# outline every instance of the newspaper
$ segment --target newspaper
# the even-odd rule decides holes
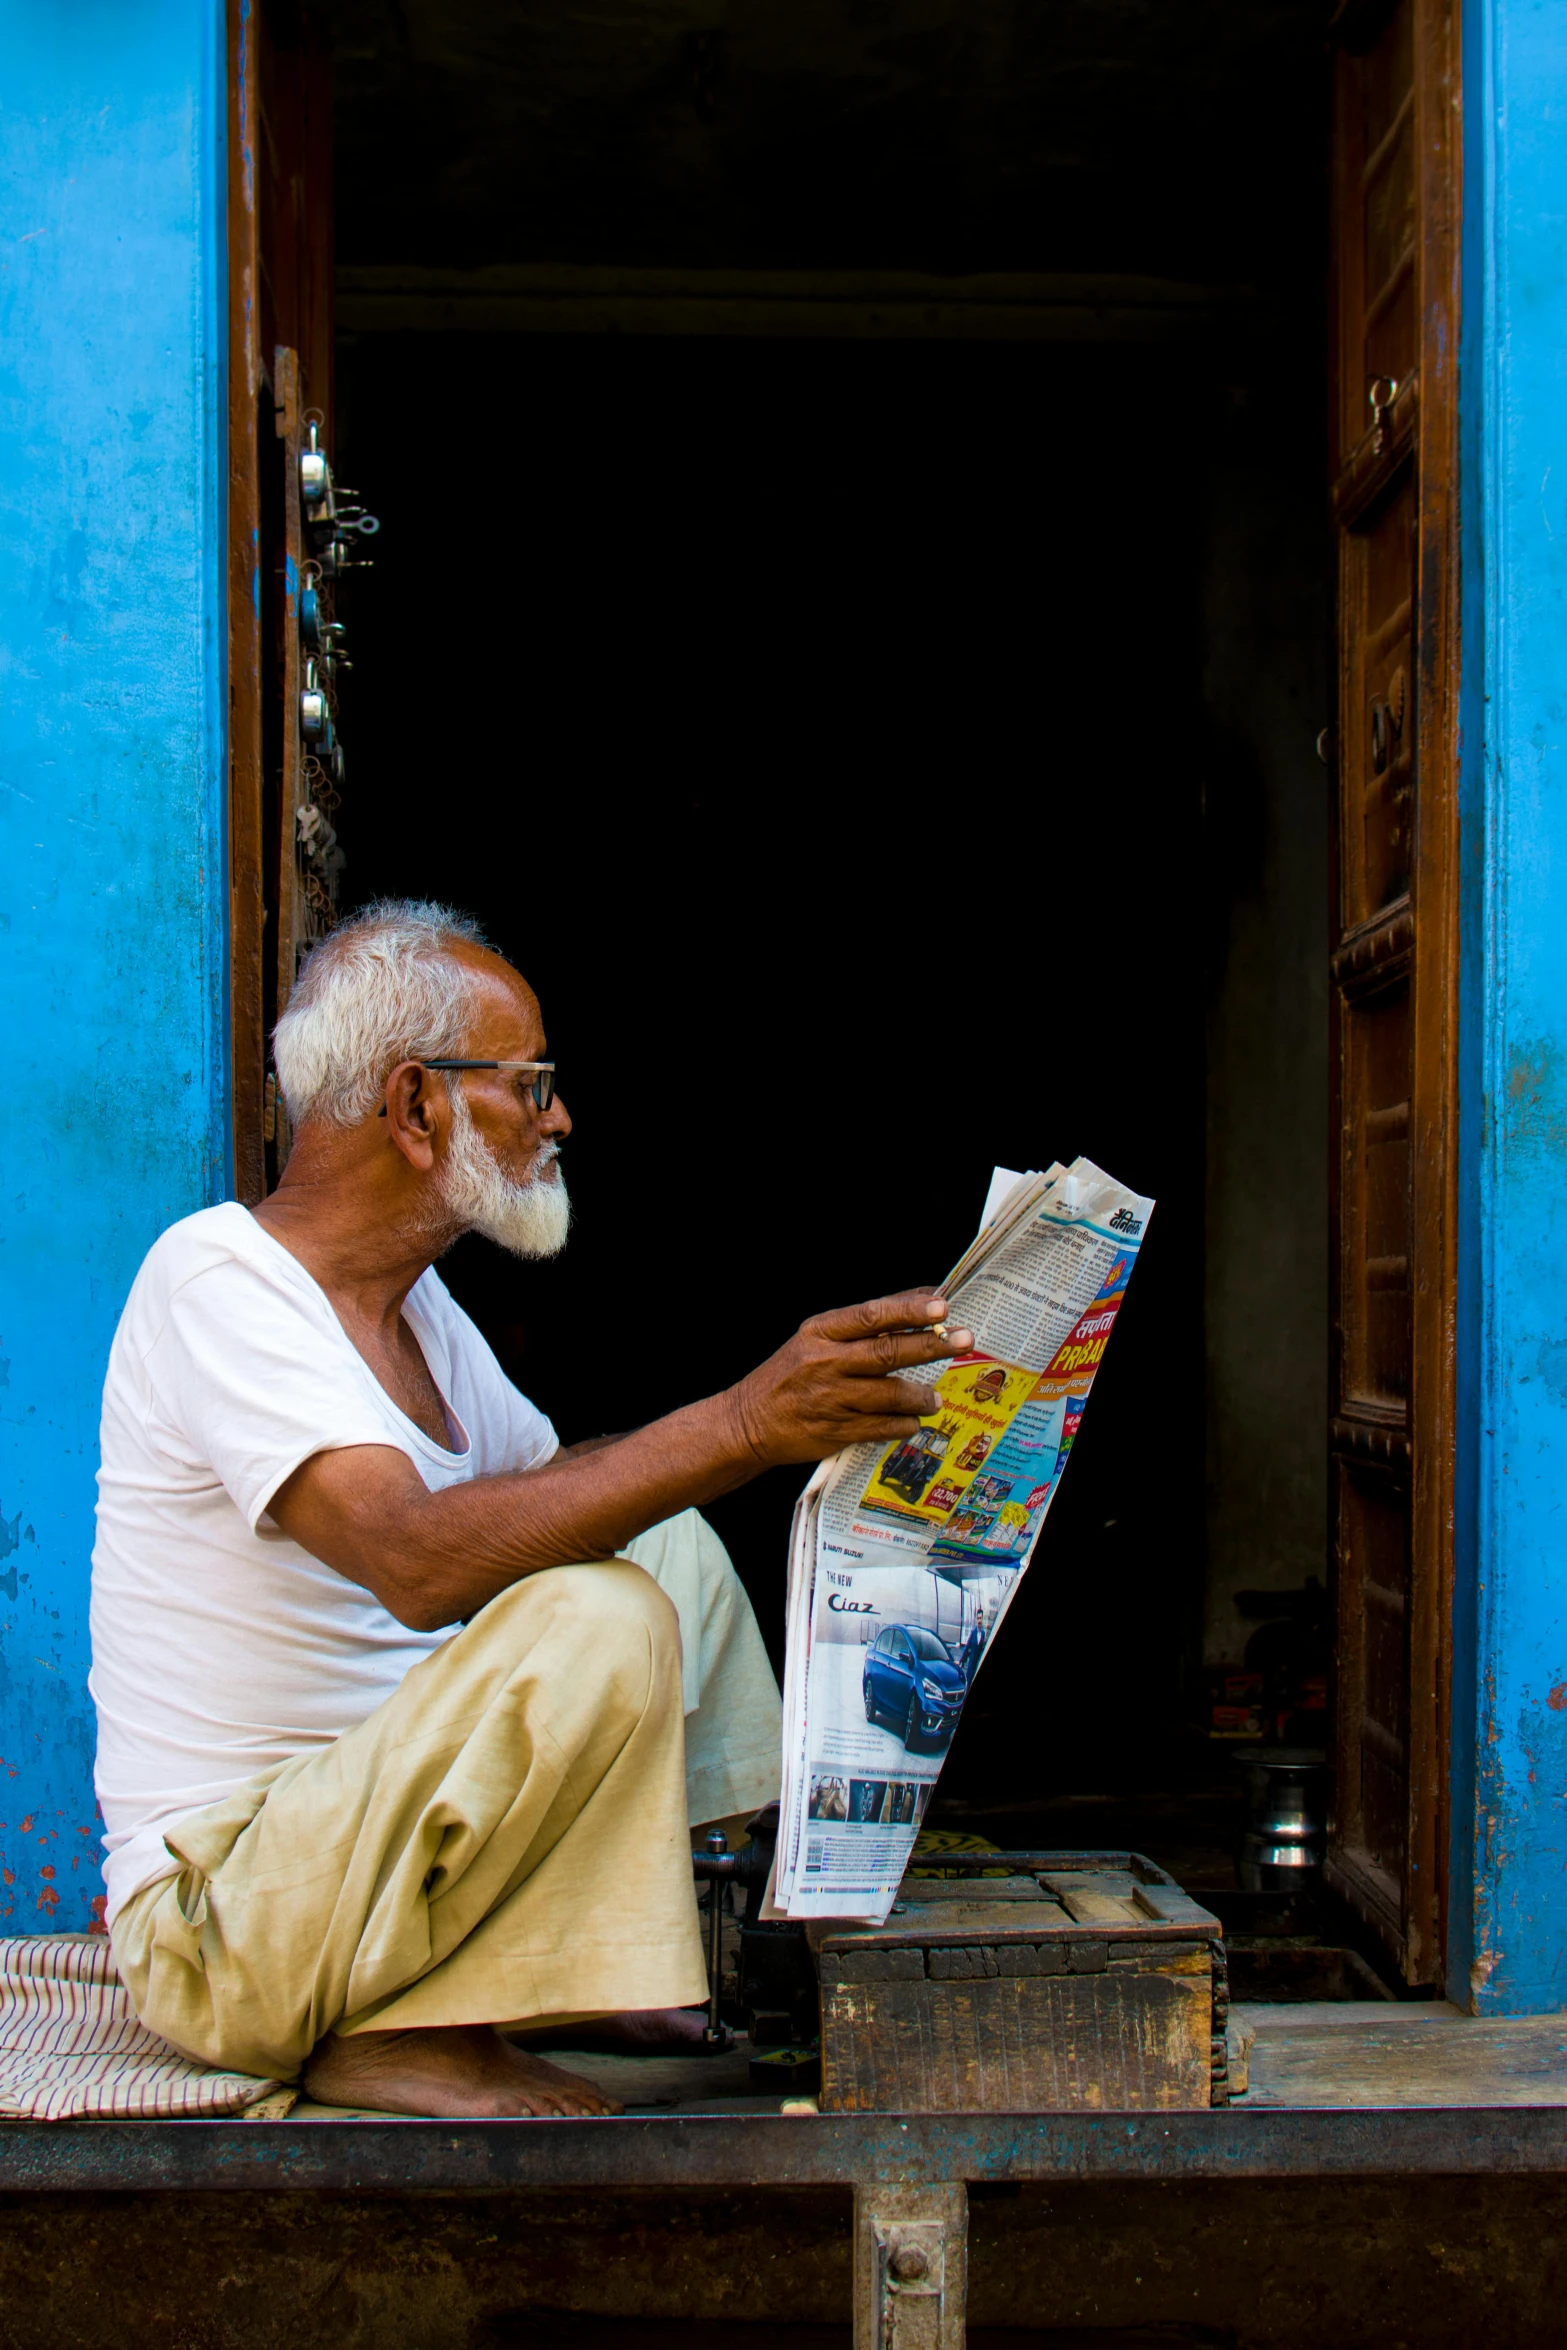
[[[1017,1591],[1059,1482],[1154,1206],[1083,1159],[1038,1174],[995,1170],[979,1234],[944,1286],[949,1326],[973,1333],[974,1350],[904,1375],[937,1388],[942,1407],[901,1442],[854,1446],[820,1464],[797,1503],[791,1535],[781,1805],[775,1874],[764,1915],[882,1921],[889,1911],[976,1671]]]

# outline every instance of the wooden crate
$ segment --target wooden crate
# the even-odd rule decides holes
[[[1138,1854],[975,1855],[978,1867],[1007,1868],[1008,1875],[905,1880],[897,1906],[881,1928],[827,1924],[815,1930],[822,1999],[822,2109],[836,2111],[1150,2111],[1195,2108],[1226,2102],[1225,2032],[1227,1992],[1220,1922]]]

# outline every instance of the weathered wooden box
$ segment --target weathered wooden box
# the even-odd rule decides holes
[[[897,1906],[880,1928],[827,1924],[815,1930],[822,2001],[822,2109],[836,2111],[1138,2111],[1195,2108],[1226,2102],[1227,1985],[1220,1923],[1151,1862],[1130,1853],[966,1855],[952,1867],[1009,1871],[1005,1876],[906,1877]]]

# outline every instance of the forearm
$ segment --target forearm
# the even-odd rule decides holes
[[[340,1572],[367,1585],[401,1621],[424,1631],[468,1618],[521,1577],[551,1566],[611,1559],[647,1527],[742,1484],[764,1464],[752,1453],[731,1398],[719,1395],[683,1409],[630,1435],[575,1447],[526,1472],[489,1477],[431,1492],[413,1472],[390,1489],[378,1478],[355,1487],[349,1456],[321,1457],[274,1503],[274,1513],[298,1542]]]
[[[750,1451],[726,1396],[717,1396],[684,1408],[640,1430],[557,1455],[543,1467],[429,1494],[419,1514],[419,1563],[432,1574],[460,1578],[463,1598],[479,1605],[519,1576],[553,1565],[612,1558],[646,1528],[687,1508],[699,1507],[755,1476],[762,1464]]]
[[[432,1630],[472,1615],[520,1577],[558,1564],[610,1560],[650,1525],[730,1491],[769,1466],[815,1462],[853,1444],[907,1438],[940,1399],[918,1376],[927,1365],[971,1345],[969,1333],[908,1326],[943,1323],[945,1302],[927,1292],[915,1292],[812,1319],[771,1358],[734,1386],[630,1434],[571,1448],[541,1467],[430,1492],[407,1454],[390,1445],[365,1445],[312,1454],[272,1496],[268,1513],[301,1548],[370,1590],[405,1625]]]

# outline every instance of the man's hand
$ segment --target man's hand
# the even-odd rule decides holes
[[[736,1386],[622,1437],[560,1453],[540,1467],[429,1491],[409,1456],[392,1446],[364,1445],[316,1453],[293,1472],[269,1503],[269,1515],[301,1548],[373,1593],[399,1621],[429,1631],[469,1617],[522,1576],[550,1566],[611,1559],[650,1525],[732,1490],[770,1466],[819,1460],[857,1441],[890,1442],[908,1435],[938,1404],[930,1387],[894,1375],[970,1349],[969,1331],[933,1332],[947,1309],[939,1294],[923,1289],[812,1318],[782,1349]]]
[[[940,1408],[937,1393],[924,1383],[894,1376],[968,1350],[973,1340],[965,1329],[938,1336],[930,1326],[945,1322],[946,1300],[924,1288],[812,1317],[788,1343],[729,1392],[742,1437],[758,1468],[820,1460],[847,1446],[864,1441],[888,1442],[911,1435],[921,1419]]]

